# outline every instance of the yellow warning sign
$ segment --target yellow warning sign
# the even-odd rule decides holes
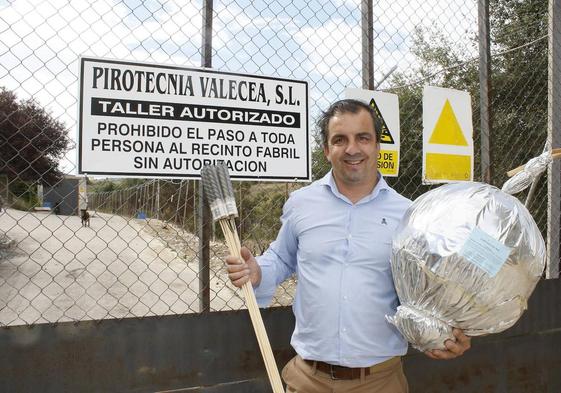
[[[426,178],[433,180],[462,181],[471,180],[471,156],[450,154],[428,153],[426,155]]]
[[[423,159],[422,180],[424,184],[444,183],[454,181],[473,181],[473,130],[471,106],[471,98],[468,92],[445,88],[425,86],[423,90]]]
[[[397,175],[398,171],[399,155],[399,151],[389,150],[380,150],[379,152],[377,165],[378,169],[384,176],[393,175]]]
[[[380,129],[380,136],[379,141],[381,150],[377,162],[378,169],[382,175],[389,177],[397,177],[399,174],[400,141],[399,102],[398,95],[390,93],[352,88],[345,89],[346,98],[359,100],[369,105],[376,114],[378,119],[377,124]]]
[[[395,143],[394,138],[393,138],[385,120],[383,117],[381,112],[378,106],[373,98],[370,101],[369,105],[373,108],[377,116],[381,123],[381,128],[382,128],[380,136],[380,143],[393,144]]]
[[[468,146],[468,145],[449,100],[446,99],[445,103],[429,140],[429,143],[436,144],[463,146]]]

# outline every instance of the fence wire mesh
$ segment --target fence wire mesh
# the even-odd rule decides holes
[[[85,1],[48,2],[22,0],[0,2],[0,193],[3,205],[0,214],[0,326],[81,320],[200,312],[200,276],[198,225],[199,182],[191,180],[121,179],[81,178],[71,175],[76,172],[75,148],[79,55],[196,67],[202,63],[203,6],[200,1]],[[345,87],[362,87],[362,5],[360,0],[306,1],[213,1],[212,66],[219,70],[305,80],[309,83],[311,124],[328,104],[344,96]],[[398,191],[412,199],[431,188],[421,184],[422,153],[422,91],[425,84],[469,91],[472,98],[476,176],[479,180],[480,146],[478,15],[477,1],[383,1],[374,3],[373,49],[374,79],[378,89],[398,94],[400,102],[401,144],[400,175],[387,181]],[[546,1],[528,0],[517,2],[491,0],[491,30],[492,116],[491,151],[492,183],[500,187],[506,179],[506,172],[542,152],[547,137],[548,49],[548,10]],[[241,240],[259,255],[276,236],[283,203],[300,184],[235,182]],[[228,281],[222,263],[227,251],[219,230],[214,230],[211,244],[210,281],[211,310],[229,310],[243,308],[243,301]],[[547,226],[547,185],[542,180],[530,209],[544,234]],[[313,175],[316,179],[329,170],[313,127]],[[295,282],[293,278],[279,287],[273,305],[289,305],[293,300]],[[85,208],[91,217],[81,217]]]

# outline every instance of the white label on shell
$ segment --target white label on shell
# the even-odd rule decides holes
[[[511,251],[511,249],[495,239],[480,229],[476,227],[472,231],[463,246],[459,254],[467,260],[485,271],[492,277],[496,275],[508,258]]]

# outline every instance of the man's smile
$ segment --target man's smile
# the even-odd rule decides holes
[[[347,165],[356,166],[360,164],[364,161],[364,158],[359,158],[361,159],[345,159],[344,161]]]

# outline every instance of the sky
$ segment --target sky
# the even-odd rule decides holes
[[[192,67],[201,65],[202,1],[76,0],[0,0],[0,86],[15,92],[20,99],[33,98],[64,124],[75,141],[78,102],[79,55]],[[361,28],[360,0],[305,1],[299,0],[286,1],[214,0],[213,25],[213,69],[309,81],[311,116],[337,98],[343,98],[344,87],[361,87]],[[469,38],[477,32],[477,2],[460,0],[384,0],[374,2],[374,79],[379,80],[395,65],[401,73],[415,65],[415,58],[410,50],[414,28],[418,27],[440,29],[461,51],[470,52]],[[61,164],[64,173],[76,174],[76,151],[71,149]]]

